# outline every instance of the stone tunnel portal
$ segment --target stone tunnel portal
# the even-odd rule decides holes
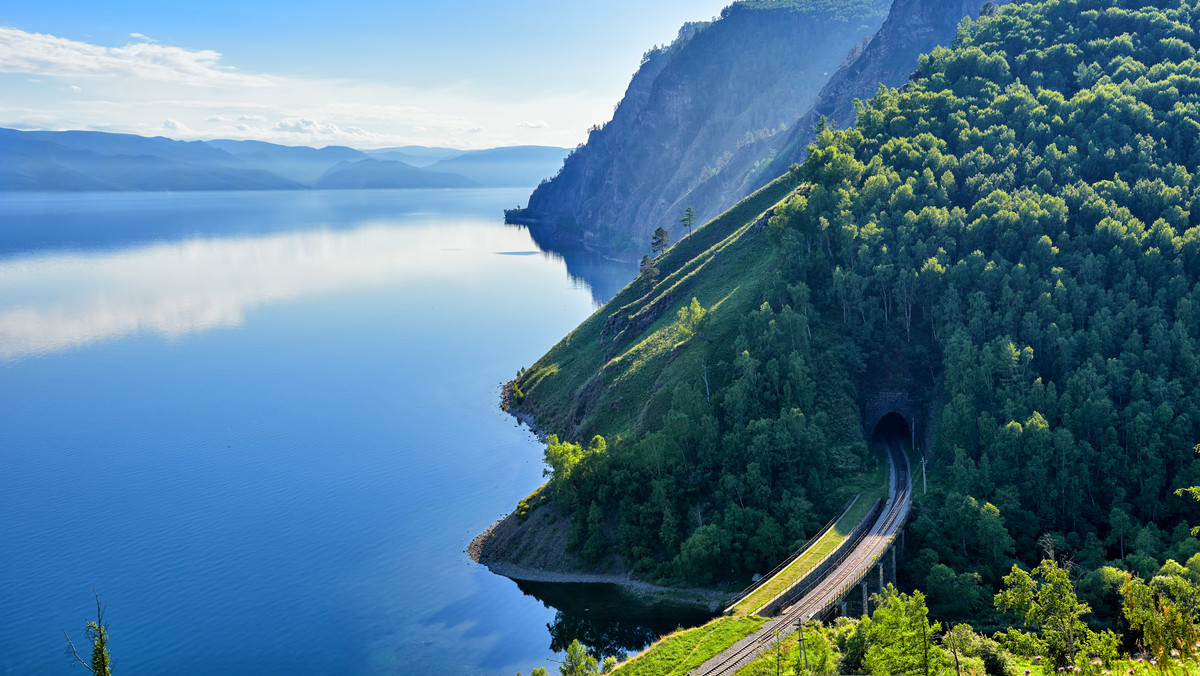
[[[894,436],[908,441],[912,435],[912,429],[910,423],[904,416],[899,413],[893,411],[887,413],[881,417],[871,433],[871,440],[875,442],[881,441],[884,436]]]

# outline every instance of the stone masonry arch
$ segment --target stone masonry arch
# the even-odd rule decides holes
[[[881,391],[867,398],[864,407],[863,421],[865,438],[870,439],[881,420],[889,413],[895,413],[904,418],[914,435],[918,437],[923,433],[922,409],[921,402],[913,400],[907,392],[901,391]]]

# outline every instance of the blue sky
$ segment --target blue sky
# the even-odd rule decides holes
[[[647,48],[671,41],[683,22],[713,18],[729,0],[612,0],[602,3],[536,0],[433,2],[345,0],[341,2],[188,2],[71,1],[12,3],[0,12],[0,126],[28,129],[93,129],[184,138],[252,138],[289,144],[376,147],[413,144],[477,148],[517,144],[574,145],[584,140],[588,126],[607,121]]]

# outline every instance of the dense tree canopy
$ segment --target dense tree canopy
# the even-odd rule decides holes
[[[602,538],[647,572],[704,582],[770,566],[834,508],[825,496],[869,457],[845,411],[869,365],[901,361],[933,377],[935,460],[946,465],[953,492],[935,490],[912,515],[909,572],[936,612],[965,613],[983,607],[1015,560],[1033,566],[1049,548],[1093,571],[1110,564],[1149,576],[1169,557],[1185,563],[1200,547],[1185,523],[1193,506],[1172,493],[1200,481],[1192,450],[1200,436],[1200,191],[1200,2],[1054,0],[1010,5],[976,23],[965,20],[955,45],[922,58],[912,81],[901,90],[883,89],[861,105],[855,129],[823,129],[800,173],[808,185],[777,207],[766,229],[778,261],[773,277],[759,281],[763,304],[732,329],[709,326],[705,380],[676,389],[671,410],[569,474],[590,499],[570,502],[581,547],[592,521]]]
[[[1200,64],[1194,59],[1199,13],[1194,2],[1150,4],[1085,0],[1014,5],[975,25],[965,21],[955,46],[924,56],[912,83],[902,91],[882,90],[860,109],[857,129],[823,132],[804,168],[812,192],[793,198],[772,222],[791,268],[870,355],[894,350],[897,335],[937,367],[941,408],[935,436],[938,454],[948,465],[954,491],[925,502],[911,527],[924,550],[910,569],[923,586],[939,562],[993,584],[1013,554],[1030,564],[1042,553],[1039,538],[1058,539],[1058,551],[1092,568],[1116,558],[1123,566],[1152,572],[1170,554],[1184,561],[1200,549],[1182,525],[1188,506],[1171,492],[1198,479],[1190,450],[1200,433],[1200,360],[1200,179]]]

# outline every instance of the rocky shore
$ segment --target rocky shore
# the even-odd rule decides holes
[[[531,510],[523,522],[513,511],[473,539],[467,550],[470,557],[494,573],[516,580],[555,583],[617,584],[644,603],[695,606],[719,613],[732,593],[707,589],[664,587],[634,579],[621,557],[614,553],[592,566],[568,551],[570,521],[551,502],[543,502]],[[545,437],[531,414],[519,410],[512,396],[513,381],[502,386],[501,407],[528,427],[544,442]]]
[[[664,587],[637,580],[613,557],[595,567],[588,567],[565,550],[569,525],[551,506],[544,505],[533,511],[525,522],[519,524],[515,513],[508,515],[475,538],[466,550],[473,560],[485,566],[492,572],[516,580],[557,583],[617,584],[646,605],[664,604],[700,607],[715,613],[720,611],[732,595],[727,592],[705,589]]]

